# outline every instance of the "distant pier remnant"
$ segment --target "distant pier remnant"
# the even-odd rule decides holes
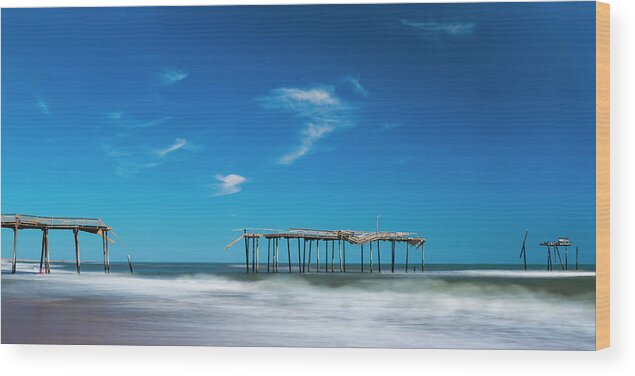
[[[108,238],[108,231],[113,230],[98,218],[49,217],[19,214],[1,214],[1,227],[13,229],[14,238],[13,247],[12,274],[16,273],[17,257],[17,244],[18,230],[24,230],[33,229],[42,231],[42,245],[40,263],[40,273],[45,273],[50,274],[50,255],[48,234],[49,230],[72,230],[74,235],[76,268],[78,275],[81,271],[80,252],[78,236],[78,232],[82,231],[98,235],[102,237],[102,243],[104,259],[104,271],[106,274],[110,273],[110,265],[108,247],[108,242],[113,242],[113,240]]]
[[[540,242],[540,246],[547,247],[547,270],[552,272],[554,262],[558,262],[560,265],[562,271],[568,270],[568,247],[573,246],[572,241],[567,237],[561,237],[554,241],[549,241],[541,243]],[[563,261],[560,251],[560,247],[564,247],[565,257],[565,261]],[[578,270],[578,248],[576,245],[576,270]]]
[[[278,245],[279,239],[286,239],[288,272],[292,273],[291,239],[297,239],[297,261],[299,273],[311,272],[311,261],[315,259],[314,269],[318,274],[322,270],[329,273],[329,243],[330,241],[331,257],[330,272],[335,272],[335,258],[337,253],[339,266],[339,272],[347,272],[346,249],[346,243],[360,246],[360,271],[363,272],[364,248],[365,243],[369,245],[369,272],[373,274],[373,242],[376,242],[377,248],[378,272],[381,272],[381,259],[380,242],[389,242],[391,246],[391,273],[395,272],[395,256],[397,243],[405,243],[406,265],[406,273],[408,267],[409,247],[421,248],[421,272],[425,269],[424,239],[411,232],[373,232],[346,230],[321,230],[301,228],[294,228],[286,230],[260,229],[243,229],[241,235],[224,248],[230,248],[243,239],[245,244],[245,271],[250,274],[250,242],[251,244],[251,273],[258,273],[259,258],[258,247],[258,239],[263,238],[267,239],[268,244],[267,261],[267,272],[279,273]],[[323,270],[320,264],[320,240],[324,243],[325,252]],[[274,259],[270,269],[271,258]],[[335,252],[337,242],[337,252]],[[315,242],[316,246],[311,245]]]

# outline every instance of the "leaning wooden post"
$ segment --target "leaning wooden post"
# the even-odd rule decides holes
[[[568,270],[568,248],[569,247],[565,246],[565,270],[569,271]]]
[[[578,270],[579,264],[579,253],[578,246],[576,246],[576,271]]]
[[[288,265],[289,273],[292,273],[291,258],[290,240],[287,236],[286,240],[287,240],[288,258]]]
[[[246,273],[249,273],[249,243],[248,238],[246,235],[246,229],[243,230],[243,235],[245,243],[245,257]]]
[[[105,233],[102,232],[102,245],[103,257],[104,269],[104,273],[107,274],[106,255],[106,242]]]
[[[80,253],[78,237],[78,227],[73,229],[75,246],[76,265],[76,269],[78,274],[80,274],[80,267],[81,269],[80,262]]]
[[[378,259],[377,263],[378,267],[378,272],[381,273],[381,258],[380,247],[380,243],[378,239],[377,241],[377,245]]]
[[[551,262],[550,247],[551,246],[547,245],[548,249],[547,260],[547,271],[551,270],[550,269]]]
[[[392,245],[391,262],[391,273],[394,273],[395,261],[395,240],[392,240]]]
[[[133,270],[133,266],[132,264],[130,255],[128,254],[127,256],[129,268],[130,269],[130,273],[132,274],[134,273]]]
[[[405,268],[405,272],[408,273],[409,254],[409,244],[407,240],[406,242],[406,255]]]
[[[14,234],[13,249],[13,253],[12,270],[11,274],[15,274],[16,273],[17,259],[17,243],[18,225],[16,220],[16,224],[13,230]]]
[[[45,250],[45,232],[43,228],[42,232],[42,236],[41,255],[39,270],[40,275],[41,274],[43,270],[43,265]]]
[[[48,229],[45,229],[45,251],[46,265],[45,263],[46,269],[46,273],[49,274],[50,274],[50,253],[49,246],[48,233]]]

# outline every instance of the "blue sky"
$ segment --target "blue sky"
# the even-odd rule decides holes
[[[567,234],[580,246],[582,262],[595,262],[595,4],[587,3],[425,4],[421,5],[4,9],[2,17],[2,212],[46,215],[100,217],[123,239],[111,248],[112,260],[123,260],[128,252],[138,261],[240,261],[245,253],[221,250],[243,226],[276,228],[303,227],[373,230],[378,213],[382,230],[416,231],[427,238],[428,262],[482,263],[516,263],[525,229],[529,229],[529,262],[544,263],[544,253],[536,244]],[[72,259],[72,232],[51,235],[52,258]],[[19,257],[39,256],[39,233],[20,232]],[[85,233],[81,239],[83,258],[99,260],[101,240]],[[11,256],[11,232],[3,229],[2,257]]]

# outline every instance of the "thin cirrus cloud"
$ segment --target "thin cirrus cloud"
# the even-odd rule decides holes
[[[220,196],[234,194],[240,192],[242,189],[242,184],[248,180],[244,177],[236,174],[229,174],[227,175],[216,175],[215,179],[219,182],[213,185],[216,190],[213,195],[216,196]]]
[[[156,149],[156,153],[159,157],[163,158],[164,157],[168,154],[178,150],[186,146],[187,145],[187,141],[185,139],[181,138],[176,138],[173,144],[161,149],[157,150]]]
[[[415,30],[423,35],[430,36],[438,36],[442,35],[453,36],[458,36],[472,34],[476,26],[476,24],[472,22],[436,22],[432,21],[426,22],[417,22],[404,19],[400,20],[401,24]]]
[[[350,108],[335,92],[334,88],[329,86],[322,86],[309,88],[278,88],[270,91],[269,95],[259,99],[266,108],[286,111],[302,119],[303,125],[300,135],[300,144],[280,157],[277,162],[283,165],[290,165],[300,158],[306,155],[313,149],[318,141],[342,126],[350,125]]]
[[[347,76],[344,80],[349,83],[352,87],[354,92],[359,95],[365,97],[369,95],[368,91],[361,85],[360,80],[361,79],[350,76]]]
[[[172,85],[181,81],[185,79],[189,76],[189,73],[179,69],[167,69],[162,72],[161,77],[163,83],[167,85]]]
[[[109,123],[120,127],[127,128],[148,128],[160,125],[172,120],[172,116],[166,116],[154,119],[140,119],[123,112],[124,111],[114,111],[106,113],[106,117],[109,121]]]
[[[51,115],[49,108],[48,103],[46,102],[41,98],[37,98],[37,105],[40,110],[47,115]]]

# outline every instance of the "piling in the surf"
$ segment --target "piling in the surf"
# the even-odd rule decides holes
[[[259,260],[257,247],[259,238],[266,238],[268,243],[267,272],[270,272],[270,246],[273,241],[273,272],[278,273],[278,243],[280,239],[287,239],[287,262],[290,274],[292,270],[292,264],[291,239],[297,239],[297,264],[299,273],[306,273],[311,271],[311,261],[315,253],[315,271],[319,273],[321,269],[319,241],[325,243],[324,271],[329,272],[329,243],[330,241],[331,257],[330,272],[335,272],[335,245],[337,241],[339,272],[347,272],[346,249],[346,243],[359,246],[360,254],[360,271],[364,272],[363,263],[364,244],[369,244],[369,273],[373,272],[373,245],[375,241],[377,248],[378,272],[381,272],[381,242],[391,243],[391,272],[395,273],[395,263],[398,244],[403,244],[406,257],[406,272],[407,272],[410,247],[421,248],[421,272],[425,271],[425,256],[424,249],[425,239],[412,232],[374,232],[347,230],[321,230],[301,228],[294,228],[286,230],[258,229],[248,229],[244,228],[240,236],[224,248],[229,249],[244,238],[245,250],[245,264],[247,273],[257,273]],[[250,261],[250,242],[252,256]],[[312,246],[315,241],[315,248]]]

